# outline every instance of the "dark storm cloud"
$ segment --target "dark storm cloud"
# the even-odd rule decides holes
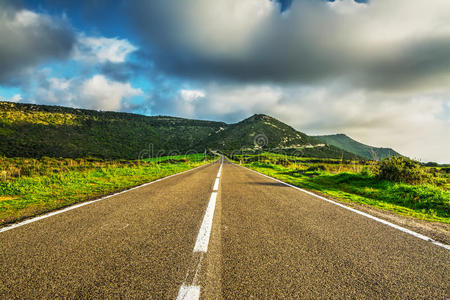
[[[415,41],[400,47],[392,53],[384,54],[381,58],[366,62],[363,69],[359,71],[360,77],[354,81],[363,83],[370,81],[373,87],[382,87],[385,89],[394,89],[398,87],[404,87],[407,89],[424,88],[428,85],[433,85],[433,80],[439,85],[443,83],[440,77],[448,76],[450,68],[450,39],[446,37],[444,38],[431,38],[420,41]]]
[[[20,79],[21,74],[29,68],[50,60],[67,58],[70,54],[75,41],[75,36],[70,27],[64,20],[53,18],[39,14],[0,2],[0,83],[9,83],[16,84]]]
[[[136,58],[134,61],[126,61],[122,63],[118,63],[106,62],[100,65],[99,68],[99,72],[114,80],[118,81],[125,82],[129,81],[134,78],[141,75],[151,80],[155,77],[157,72],[154,67],[152,61],[146,53],[138,49],[134,54]]]
[[[107,62],[101,66],[100,72],[110,78],[117,81],[126,82],[130,80],[135,74],[134,70],[132,65],[124,63],[120,64]]]
[[[137,29],[151,50],[157,67],[171,74],[200,79],[223,78],[244,82],[309,83],[339,78],[370,88],[406,87],[448,71],[450,54],[448,50],[449,32],[438,33],[434,30],[449,14],[444,12],[449,5],[440,0],[434,3],[442,12],[432,8],[422,1],[415,10],[407,0],[394,1],[382,0],[372,2],[347,0],[331,2],[306,0],[282,1],[282,5],[291,7],[281,15],[278,2],[250,0],[246,1],[234,0],[223,1],[193,0],[180,2],[174,0],[154,1],[132,1],[129,7]],[[420,19],[428,13],[435,14],[435,21],[431,20],[427,23]]]

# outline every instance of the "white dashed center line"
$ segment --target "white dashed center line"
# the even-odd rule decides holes
[[[219,186],[219,182],[220,178],[218,178],[220,177],[216,178],[215,183],[213,189],[213,191],[218,191]]]
[[[177,300],[186,299],[191,299],[195,300],[199,299],[200,295],[200,286],[197,281],[197,275],[200,269],[203,256],[207,251],[211,233],[216,202],[219,186],[222,167],[223,158],[222,157],[220,167],[217,175],[206,211],[194,246],[193,253],[200,253],[200,260],[196,264],[195,276],[190,284],[184,283],[180,288],[179,292],[177,296]],[[186,276],[188,279],[189,270],[188,271],[188,275]]]
[[[208,246],[212,225],[215,207],[217,195],[217,192],[212,192],[209,203],[203,219],[203,221],[197,237],[193,252],[202,252],[207,253]]]
[[[189,300],[195,300],[199,299],[200,295],[200,286],[190,286],[182,285],[179,291],[177,298],[177,300],[182,300],[180,299]]]

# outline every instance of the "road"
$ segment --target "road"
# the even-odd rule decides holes
[[[63,298],[180,298],[222,298],[226,299],[313,298],[449,298],[450,251],[262,176],[239,166],[224,161],[222,165],[218,162],[140,188],[9,230],[0,233],[0,299]]]

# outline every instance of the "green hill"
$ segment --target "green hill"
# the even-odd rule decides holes
[[[337,134],[333,135],[326,135],[316,136],[314,137],[322,141],[327,144],[332,145],[347,151],[358,155],[367,159],[376,160],[381,160],[388,157],[393,156],[400,156],[402,155],[390,148],[380,148],[367,145],[361,143],[356,141],[344,134]]]
[[[160,150],[168,154],[176,151],[185,152],[189,150],[204,151],[204,147],[200,146],[198,142],[205,139],[211,134],[227,124],[219,122],[193,120],[171,117],[150,117],[127,113],[107,112],[52,106],[0,102],[0,155],[11,157],[40,157],[44,156],[55,157],[67,157],[71,158],[92,156],[103,158],[114,158],[137,159],[139,155],[150,156],[152,151],[155,156]],[[149,146],[153,144],[153,151]]]
[[[261,114],[257,114],[237,123],[228,125],[227,127],[211,135],[207,143],[209,147],[214,147],[226,150],[245,149],[266,148],[271,149],[275,148],[300,147],[307,145],[311,145],[321,143],[316,140],[271,117]]]
[[[258,150],[299,156],[331,158],[342,158],[347,159],[358,158],[358,156],[331,145],[325,145],[320,141],[294,129],[276,119],[266,115],[261,114],[257,114],[237,123],[231,124],[215,133],[210,136],[206,143],[208,147],[228,151],[238,150],[246,152],[253,152]]]

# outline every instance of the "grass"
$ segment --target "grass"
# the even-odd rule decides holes
[[[260,155],[261,160],[255,161],[255,156],[249,159],[240,157],[240,161],[245,166],[288,183],[334,197],[346,202],[354,202],[376,207],[382,209],[428,221],[433,221],[450,224],[450,191],[447,189],[449,178],[441,174],[434,182],[436,184],[410,184],[381,180],[376,174],[376,165],[371,162],[358,163],[352,162],[343,165],[329,164],[308,163],[297,161],[291,157],[283,157]]]
[[[18,158],[0,158],[0,225],[14,222],[67,206],[75,203],[96,198],[164,177],[196,167],[209,162],[214,158],[210,156],[204,159],[203,155],[194,154],[177,157],[166,157],[158,161],[147,161],[143,162],[122,160],[107,161],[96,159],[62,159],[44,158],[40,159]]]

